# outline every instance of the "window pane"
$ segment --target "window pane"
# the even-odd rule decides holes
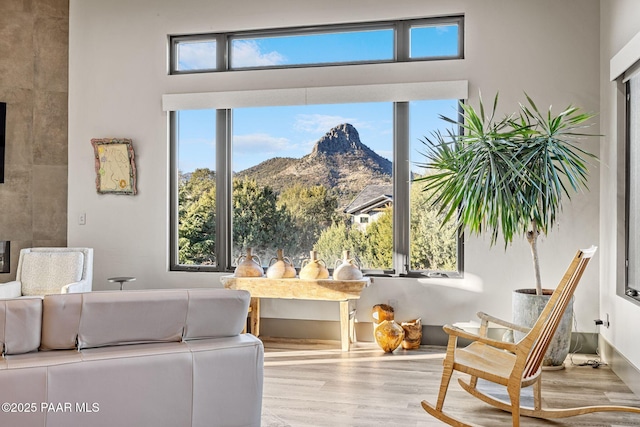
[[[628,178],[629,182],[628,207],[628,274],[627,278],[629,287],[640,291],[640,262],[638,258],[640,254],[640,177],[638,170],[640,166],[640,122],[639,118],[640,112],[640,75],[630,78],[629,85],[630,100],[629,107],[629,145],[628,149],[629,163]]]
[[[298,268],[302,260],[309,257],[309,251],[315,249],[331,269],[346,248],[359,258],[364,269],[390,269],[392,265],[392,168],[393,126],[391,102],[358,104],[245,108],[233,110],[233,255],[236,259],[250,246],[261,259],[263,266],[267,266],[278,248],[282,248]]]
[[[441,217],[437,212],[437,207],[432,207],[431,203],[426,201],[428,194],[422,191],[425,184],[412,182],[410,196],[410,270],[415,271],[424,270],[457,271],[457,228],[451,222],[441,229]],[[426,136],[430,137],[432,132],[439,129],[444,132],[447,128],[447,124],[439,118],[441,114],[456,120],[458,100],[440,100],[438,101],[419,101],[410,103],[410,151],[412,170],[412,178],[417,178],[427,172],[417,164],[424,164],[426,158],[422,155],[428,147],[421,142]]]
[[[292,65],[357,62],[377,60],[393,60],[394,38],[393,29],[375,30],[324,33],[252,38],[232,38],[231,43],[231,68],[282,66]]]
[[[177,57],[175,66],[177,71],[187,71],[210,70],[216,69],[217,60],[216,51],[216,40],[199,40],[197,41],[184,41],[176,43],[176,53]]]
[[[441,57],[454,57],[459,56],[459,46],[458,42],[459,36],[459,29],[457,24],[449,24],[445,25],[435,25],[413,26],[410,30],[410,58]]]
[[[216,204],[215,161],[215,110],[188,110],[177,112],[178,194],[178,263],[186,265],[216,265],[215,250],[216,227],[215,222],[216,215],[215,208]]]

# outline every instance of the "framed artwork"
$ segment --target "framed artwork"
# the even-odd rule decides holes
[[[96,188],[98,193],[105,194],[115,194],[134,195],[137,193],[136,182],[136,169],[134,152],[131,139],[120,139],[109,138],[105,139],[92,139],[91,142],[94,148],[96,177]]]

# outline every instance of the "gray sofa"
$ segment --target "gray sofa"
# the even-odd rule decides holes
[[[48,295],[43,298],[25,298],[0,300],[0,339],[4,353],[0,361],[0,426],[63,426],[114,427],[165,426],[169,427],[194,426],[259,426],[261,416],[264,350],[261,342],[251,335],[241,333],[246,321],[249,299],[248,292],[222,289],[119,291]]]

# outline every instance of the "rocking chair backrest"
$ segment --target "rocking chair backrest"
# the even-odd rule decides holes
[[[570,301],[588,263],[598,248],[593,245],[590,249],[579,250],[546,305],[532,329],[519,343],[526,345],[533,343],[531,350],[528,355],[523,374],[523,378],[528,378],[535,374],[539,369],[542,363],[544,356],[557,329],[561,319]]]

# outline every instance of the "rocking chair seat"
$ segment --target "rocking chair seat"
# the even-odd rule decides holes
[[[511,373],[516,362],[516,356],[512,353],[492,347],[484,343],[474,342],[465,348],[459,349],[456,353],[454,361],[454,368],[455,370],[495,382],[502,385],[507,385],[508,380]]]

